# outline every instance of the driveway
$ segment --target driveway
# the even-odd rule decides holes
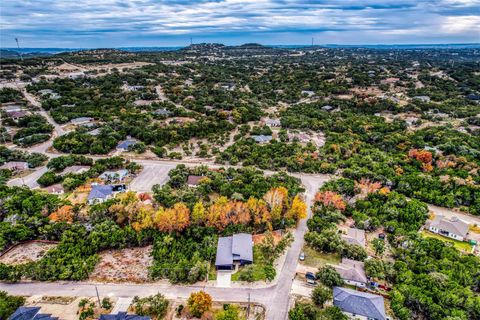
[[[37,188],[40,186],[39,185],[36,180],[48,170],[47,167],[43,166],[38,168],[33,172],[28,175],[21,178],[16,178],[9,181],[7,183],[8,186],[21,186],[25,185],[29,187],[31,189]]]
[[[217,281],[216,286],[219,287],[223,288],[227,288],[231,287],[231,278],[232,272],[230,271],[226,271],[221,270],[217,271]]]
[[[134,191],[141,192],[150,192],[155,184],[163,185],[167,182],[169,178],[168,174],[171,169],[175,168],[175,165],[171,164],[152,163],[148,163],[143,165],[143,170],[134,178],[130,184],[130,189]]]

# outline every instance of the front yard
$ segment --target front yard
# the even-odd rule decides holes
[[[448,238],[425,230],[421,232],[422,236],[427,237],[434,238],[440,240],[444,242],[449,242],[453,243],[454,247],[461,251],[465,253],[471,253],[472,251],[472,247],[469,243],[456,240],[449,238]]]
[[[263,256],[258,246],[256,244],[253,248],[253,264],[250,265],[240,266],[238,271],[232,274],[231,281],[246,281],[250,282],[259,281],[266,281],[267,277],[266,278],[265,268],[266,264]]]
[[[315,250],[307,245],[304,245],[303,251],[305,254],[305,260],[300,262],[300,263],[310,267],[319,268],[327,264],[339,264],[341,260],[340,255],[335,253],[325,253],[319,252]]]

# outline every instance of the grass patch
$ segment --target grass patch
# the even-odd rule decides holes
[[[253,263],[250,265],[240,266],[238,271],[232,275],[231,280],[234,281],[240,281],[243,279],[248,278],[248,282],[259,281],[266,281],[266,276],[264,268],[265,264],[264,258],[258,246],[259,245],[254,245],[253,250]]]
[[[467,253],[471,253],[472,249],[472,247],[469,243],[456,240],[450,238],[444,237],[440,235],[426,231],[425,230],[421,232],[422,236],[426,237],[433,238],[440,240],[444,242],[450,242],[454,244],[454,247],[460,251]]]
[[[217,278],[217,272],[216,268],[214,264],[210,264],[209,272],[208,277],[209,280],[216,280]]]
[[[327,264],[339,264],[341,260],[340,254],[336,253],[325,253],[319,252],[309,246],[305,245],[303,251],[305,254],[305,260],[300,263],[312,267],[318,267],[318,268]]]

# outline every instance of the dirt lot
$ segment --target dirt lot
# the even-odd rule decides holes
[[[51,244],[35,242],[29,242],[29,243],[18,245],[4,255],[0,257],[0,262],[5,264],[12,265],[17,265],[36,261],[40,259],[47,251],[55,247],[57,244]]]
[[[111,250],[103,251],[100,255],[101,259],[90,276],[89,280],[101,282],[133,282],[140,283],[149,281],[148,274],[148,268],[152,263],[153,259],[151,255],[152,250],[152,246],[149,246],[141,248],[132,248],[117,250]]]

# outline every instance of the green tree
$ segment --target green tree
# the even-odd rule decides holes
[[[324,303],[329,300],[332,299],[332,291],[330,288],[323,286],[317,286],[313,289],[311,297],[314,304],[320,307],[323,307]]]
[[[335,286],[341,286],[344,282],[340,275],[338,273],[332,266],[327,265],[318,270],[317,277],[321,283],[330,288],[334,287]]]

